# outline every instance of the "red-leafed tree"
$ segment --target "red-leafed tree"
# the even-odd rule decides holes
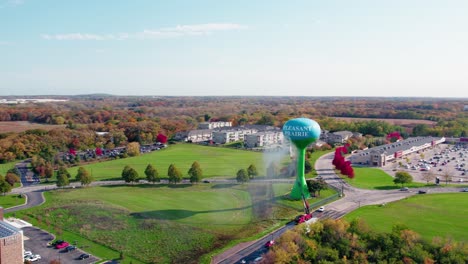
[[[76,156],[76,150],[74,148],[70,148],[69,150],[69,154],[72,154],[70,155]]]
[[[388,140],[392,142],[395,142],[401,139],[402,139],[402,138],[401,134],[397,131],[395,131],[390,133],[386,136],[387,140]]]
[[[97,147],[95,150],[96,155],[98,156],[102,156],[103,154],[103,152],[101,148]]]
[[[340,170],[341,174],[348,176],[350,178],[354,178],[354,171],[351,165],[351,162],[345,160],[343,154],[347,153],[348,152],[347,145],[346,145],[342,147],[338,147],[335,151],[335,155],[333,160],[332,163],[336,168],[336,169]]]
[[[167,143],[167,136],[166,136],[163,134],[159,133],[156,138],[157,142],[159,142],[165,144]]]

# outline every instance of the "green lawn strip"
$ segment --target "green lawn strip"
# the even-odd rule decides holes
[[[5,176],[8,171],[9,170],[15,167],[16,163],[18,163],[18,161],[14,161],[12,162],[11,162],[0,164],[0,175]]]
[[[418,233],[424,238],[430,240],[434,237],[449,237],[459,241],[468,242],[468,193],[443,193],[439,194],[417,195],[400,201],[389,203],[385,206],[368,206],[362,207],[346,215],[344,219],[351,220],[359,217],[363,219],[375,230],[381,232],[389,232],[395,224],[403,224]]]
[[[351,179],[344,177],[345,181],[351,185],[358,188],[365,189],[387,190],[392,189],[397,189],[401,188],[401,185],[397,185],[393,183],[393,177],[388,174],[380,169],[374,168],[354,167],[355,177]],[[427,185],[424,183],[415,182],[403,185],[406,187],[413,188],[421,187],[434,186],[436,184],[431,184]]]
[[[25,199],[24,196],[20,197],[19,195],[5,195],[7,196],[0,195],[0,207],[1,205],[4,209],[9,208],[15,206],[21,205],[25,203]]]
[[[273,185],[274,190],[276,199],[278,204],[292,208],[293,208],[300,212],[304,211],[303,203],[301,199],[299,201],[287,199],[286,195],[287,196],[291,190],[292,187],[291,184],[283,183],[279,183]],[[307,200],[311,207],[311,210],[314,210],[313,205],[327,198],[336,194],[337,192],[331,188],[325,189],[327,190],[322,190],[319,197],[313,197]]]
[[[91,164],[83,166],[91,173],[96,180],[113,179],[120,179],[123,168],[128,165],[136,169],[142,179],[145,177],[144,171],[147,165],[151,164],[158,170],[160,177],[166,178],[169,164],[174,164],[186,178],[187,173],[194,161],[198,161],[203,172],[203,177],[226,176],[235,176],[238,170],[243,168],[246,169],[251,164],[255,165],[260,175],[265,175],[265,167],[262,160],[262,153],[250,151],[216,147],[204,146],[193,144],[178,144],[171,145],[166,149],[156,151],[135,157],[119,159]],[[73,178],[76,176],[78,167],[73,167],[68,169]]]
[[[147,185],[100,187],[55,191],[47,194],[47,202],[42,206],[25,211],[30,217],[34,217],[44,223],[48,221],[43,228],[55,233],[58,225],[64,234],[73,233],[97,244],[105,245],[113,249],[105,253],[89,251],[95,255],[104,258],[115,258],[117,252],[123,252],[124,256],[137,258],[143,262],[161,262],[166,263],[174,260],[185,262],[190,259],[194,259],[212,250],[219,243],[225,243],[249,225],[251,216],[250,199],[248,194],[239,186],[218,186],[214,184],[188,186]]]

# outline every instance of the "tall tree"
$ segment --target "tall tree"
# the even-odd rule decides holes
[[[422,174],[422,177],[425,181],[426,179],[426,184],[429,184],[429,182],[434,180],[435,179],[435,175],[433,171],[431,170],[430,170],[426,171],[426,172]]]
[[[182,181],[182,175],[180,171],[178,169],[174,164],[170,164],[169,168],[168,169],[168,173],[169,183],[173,183],[176,184],[181,181]]]
[[[396,184],[401,184],[402,186],[407,183],[411,183],[413,180],[412,176],[407,172],[403,171],[398,171],[397,173],[396,171],[395,177],[393,181]]]
[[[256,176],[258,175],[257,169],[255,165],[251,164],[247,169],[247,173],[250,179],[252,179]]]
[[[78,181],[82,184],[80,185],[88,186],[94,180],[91,174],[83,167],[79,167],[77,172],[76,179]]]
[[[139,156],[140,154],[140,144],[137,142],[132,142],[127,145],[127,154],[130,156]]]
[[[69,184],[69,180],[66,174],[60,173],[57,174],[57,179],[56,183],[57,187],[61,187],[68,186]]]
[[[62,165],[63,166],[59,166],[57,173],[57,177],[58,175],[62,175],[64,176],[68,179],[72,178],[71,177],[71,175],[68,171],[66,167]]]
[[[191,166],[190,170],[189,168],[188,174],[190,178],[190,182],[192,183],[196,183],[201,181],[203,172],[202,171],[198,162],[196,160]]]
[[[152,183],[159,182],[160,182],[159,174],[156,168],[155,168],[150,164],[148,164],[145,170],[145,173],[147,181]]]
[[[447,185],[450,180],[451,182],[452,175],[449,170],[445,169],[442,175],[442,177],[443,177],[446,184]]]
[[[127,165],[126,165],[123,170],[122,173],[122,177],[124,180],[124,181],[128,183],[133,182],[138,182],[139,180],[139,176],[137,171],[131,167]]]
[[[243,183],[248,181],[249,179],[248,175],[245,169],[240,169],[237,173],[237,174],[236,178],[237,182]]]
[[[9,183],[5,181],[4,177],[1,174],[0,176],[0,192],[4,195],[9,192],[11,191],[12,187]]]

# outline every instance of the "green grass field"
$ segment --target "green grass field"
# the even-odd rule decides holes
[[[234,177],[239,169],[247,169],[250,164],[254,164],[257,168],[259,175],[265,175],[265,167],[263,163],[262,153],[218,147],[201,146],[194,144],[178,144],[171,145],[166,149],[145,154],[140,156],[97,163],[84,166],[93,176],[95,180],[116,179],[120,179],[123,168],[128,165],[136,169],[142,179],[145,177],[144,171],[147,165],[151,164],[158,170],[160,177],[167,177],[167,171],[170,164],[174,164],[181,172],[185,176],[189,175],[187,173],[194,161],[198,161],[203,171],[203,177],[225,176]],[[78,167],[73,167],[68,169],[74,179],[77,172]]]
[[[12,162],[6,163],[3,164],[0,164],[0,175],[5,176],[8,170],[14,168],[16,163],[18,162],[16,161]]]
[[[345,178],[346,181],[351,185],[358,188],[367,189],[385,190],[392,189],[397,189],[401,188],[401,185],[397,185],[393,183],[393,177],[389,175],[385,172],[379,169],[375,168],[366,168],[354,167],[355,177],[354,179]],[[414,182],[409,184],[405,184],[405,186],[411,188],[429,186],[436,186],[433,184],[427,185],[423,183]]]
[[[16,212],[17,216],[26,218],[26,220],[39,219],[39,225],[67,240],[78,240],[80,244],[91,245],[88,250],[94,255],[109,259],[117,259],[121,250],[125,255],[146,263],[153,262],[166,263],[170,260],[177,263],[193,262],[200,256],[233,240],[258,234],[258,227],[275,220],[268,216],[268,221],[264,221],[258,214],[267,213],[261,205],[264,198],[261,194],[268,188],[257,184],[215,184],[183,185],[171,186],[158,184],[156,185],[110,186],[57,191],[46,193],[47,201],[44,205],[21,212]],[[250,199],[256,199],[255,206]]]
[[[18,195],[5,195],[7,196],[0,195],[0,206],[1,206],[6,209],[14,206],[21,205],[25,203],[25,198],[23,197],[20,198]]]
[[[374,230],[384,232],[390,232],[394,224],[402,224],[417,232],[424,238],[429,240],[436,236],[443,237],[449,237],[459,241],[468,242],[468,193],[446,193],[444,194],[433,194],[413,196],[404,200],[390,203],[383,207],[379,206],[368,206],[362,207],[345,216],[345,219],[350,220],[359,217],[365,220]]]

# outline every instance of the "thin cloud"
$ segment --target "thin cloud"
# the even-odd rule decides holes
[[[58,34],[53,35],[49,34],[42,34],[41,37],[47,40],[93,40],[97,41],[104,40],[116,40],[139,39],[153,39],[172,38],[188,36],[197,36],[210,35],[216,32],[247,29],[247,26],[231,23],[209,23],[207,24],[181,25],[174,27],[162,28],[154,30],[150,29],[146,29],[140,32],[132,33],[101,34],[78,33]]]
[[[0,41],[0,46],[8,46],[12,45],[12,42],[4,41]]]

